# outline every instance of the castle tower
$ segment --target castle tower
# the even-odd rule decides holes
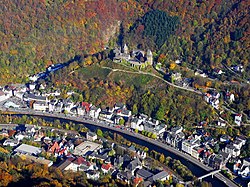
[[[126,54],[130,53],[128,51],[128,47],[125,43],[123,50],[124,53]]]
[[[152,51],[148,49],[147,54],[147,61],[149,65],[153,65],[153,56]]]

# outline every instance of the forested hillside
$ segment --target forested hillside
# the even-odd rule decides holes
[[[13,81],[18,82],[24,81],[27,76],[45,69],[46,66],[52,63],[60,63],[65,62],[73,58],[77,55],[88,54],[94,53],[102,49],[107,41],[115,32],[117,27],[119,27],[119,21],[129,22],[131,18],[139,16],[140,8],[137,2],[132,0],[126,1],[108,0],[89,1],[77,0],[73,1],[69,0],[53,0],[2,0],[0,9],[0,83],[4,83]]]
[[[77,55],[87,54],[91,54],[101,50],[110,41],[111,46],[115,44],[115,39],[118,34],[120,23],[124,28],[124,36],[125,40],[132,47],[140,45],[145,48],[149,45],[158,57],[161,53],[166,55],[164,61],[166,63],[177,59],[181,59],[185,62],[204,69],[212,69],[216,67],[220,67],[222,62],[229,66],[236,64],[243,64],[245,69],[247,70],[249,53],[249,2],[246,0],[213,0],[209,1],[201,0],[178,1],[172,0],[163,1],[159,0],[102,0],[88,1],[76,0],[72,1],[66,0],[62,1],[58,0],[53,1],[49,0],[28,0],[2,0],[0,8],[0,67],[0,81],[5,83],[11,81],[19,82],[24,81],[28,74],[36,73],[51,63],[59,63],[68,61]],[[155,27],[160,21],[167,21],[167,24],[163,25],[158,28]],[[250,72],[245,70],[245,77]],[[157,17],[156,10],[160,10]],[[151,13],[154,17],[149,17]]]
[[[190,64],[195,68],[199,68],[210,71],[215,68],[221,68],[223,64],[228,66],[242,64],[247,71],[243,73],[243,77],[249,74],[249,64],[248,60],[249,56],[249,18],[249,2],[242,0],[234,0],[230,1],[220,0],[214,0],[208,1],[202,0],[182,1],[184,0],[177,1],[173,0],[163,1],[156,0],[152,1],[144,0],[137,0],[143,5],[145,13],[149,10],[161,10],[166,12],[169,16],[176,17],[181,21],[176,32],[169,37],[159,51],[156,51],[158,57],[162,52],[164,59],[160,62],[170,63],[178,59]],[[148,40],[154,40],[154,38],[145,37],[145,33],[149,31],[144,24],[137,24],[137,28],[130,29],[127,34],[126,39],[135,46],[141,43],[142,45],[151,47],[152,42],[148,42]],[[144,40],[138,39],[142,37],[146,38]],[[167,29],[166,36],[169,33]],[[150,30],[154,30],[153,26]]]

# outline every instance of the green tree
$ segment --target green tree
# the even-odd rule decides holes
[[[122,117],[119,121],[119,125],[124,125],[125,123],[124,117],[123,119]]]
[[[134,104],[132,108],[132,114],[134,114],[134,115],[138,114],[138,108],[136,104]]]
[[[99,137],[103,137],[103,133],[101,129],[97,129],[97,132],[96,132]]]
[[[156,116],[155,115],[156,119],[161,120],[163,120],[164,119],[165,111],[163,106],[161,105],[158,110],[157,109]]]
[[[154,132],[151,136],[151,138],[156,139],[157,139],[157,136]]]
[[[164,164],[165,158],[164,154],[161,154],[159,158],[159,160],[162,164],[163,162]]]

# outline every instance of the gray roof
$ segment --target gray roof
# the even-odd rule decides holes
[[[86,133],[89,135],[87,136],[93,136],[91,137],[96,136],[96,133],[90,131]]]
[[[234,144],[238,145],[242,143],[241,141],[236,139],[237,140],[234,140],[233,144]]]
[[[138,124],[136,123],[140,120],[137,118],[132,118],[131,122]]]
[[[129,172],[121,171],[116,174],[119,175],[120,178],[126,179],[130,180],[132,178],[132,174]]]
[[[127,169],[131,170],[131,171],[135,169],[137,167],[141,165],[141,163],[139,159],[137,158],[133,160],[128,164]]]
[[[59,162],[58,169],[63,170],[73,162],[69,159],[65,160],[63,160],[60,164]]]
[[[125,115],[129,115],[130,111],[131,110],[123,109],[122,109],[121,113]]]
[[[116,102],[115,107],[122,108],[125,106],[123,103],[117,103]]]
[[[136,172],[136,176],[137,175],[141,177],[145,180],[153,176],[153,172],[152,174],[151,172],[144,169],[140,169]]]
[[[168,176],[169,175],[168,172],[164,171],[162,171],[158,173],[152,177],[153,181],[161,180],[162,179]]]
[[[42,101],[46,101],[46,97],[42,96],[36,95],[32,93],[28,94],[26,93],[25,92],[24,97],[29,99],[32,100]]]
[[[230,154],[228,153],[226,153],[222,151],[219,152],[219,153],[224,159],[224,160],[228,158]]]
[[[230,143],[231,144],[227,144],[226,147],[228,149],[232,149],[232,150],[236,149],[234,145]]]
[[[41,152],[41,148],[40,148],[33,146],[25,144],[23,144],[21,145],[14,150],[16,152],[22,153],[24,154],[28,154],[32,155],[30,154],[35,154],[35,155]]]

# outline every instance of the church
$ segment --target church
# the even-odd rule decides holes
[[[130,52],[129,51],[128,46],[125,44],[124,46],[119,48],[115,48],[113,51],[115,56],[114,55],[113,61],[117,63],[120,63],[124,61],[129,63],[131,66],[132,67],[138,69],[142,69],[148,66],[149,65],[153,65],[153,57],[152,52],[151,50],[147,50],[146,54],[144,51],[140,50],[134,50]]]

